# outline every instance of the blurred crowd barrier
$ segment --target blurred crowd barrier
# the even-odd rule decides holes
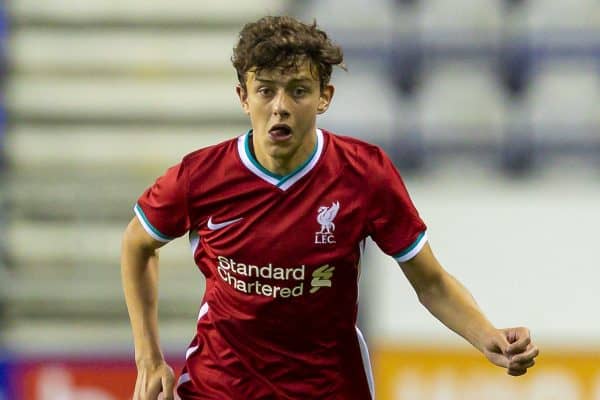
[[[62,357],[58,358],[39,358],[17,359],[6,372],[9,382],[7,389],[6,399],[57,400],[131,400],[133,391],[132,384],[136,377],[136,369],[131,360],[122,356],[109,357],[103,354],[95,359],[91,356],[75,358]],[[181,360],[169,360],[170,364],[178,371],[182,366]]]
[[[515,378],[507,375],[472,351],[432,347],[418,348],[393,344],[379,348],[375,352],[375,377],[377,384],[377,398],[393,400],[491,400],[513,399],[534,400],[600,400],[600,353],[581,352],[567,352],[555,349],[546,349],[539,358],[536,367],[523,377]]]
[[[569,352],[547,349],[538,360],[538,366],[526,375],[518,378],[508,376],[497,367],[490,365],[478,354],[468,349],[447,348],[436,345],[424,347],[390,344],[376,348],[372,353],[375,367],[376,395],[377,399],[398,400],[499,400],[507,399],[540,400],[600,400],[600,365],[598,361],[599,353]],[[6,385],[3,399],[68,400],[130,400],[132,392],[131,383],[135,381],[136,371],[131,360],[120,356],[109,357],[105,356],[89,357],[32,358],[16,360],[12,363],[0,363],[0,381]],[[177,371],[182,367],[180,358],[169,361]]]
[[[7,253],[6,244],[6,185],[5,181],[6,155],[5,145],[6,123],[6,118],[4,88],[6,76],[7,38],[8,22],[6,16],[6,10],[3,2],[0,2],[0,333],[5,329],[6,322],[4,316],[4,311],[6,300],[5,288],[6,284]],[[0,400],[8,400],[6,390],[9,381],[8,374],[8,367],[4,359],[3,347],[0,335]]]

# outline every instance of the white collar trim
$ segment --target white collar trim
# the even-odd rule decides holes
[[[262,179],[271,184],[278,187],[284,191],[288,189],[295,183],[311,171],[320,159],[324,148],[324,136],[321,130],[317,128],[316,133],[317,139],[314,152],[308,160],[296,170],[285,176],[278,176],[269,172],[257,162],[254,156],[248,150],[247,142],[250,138],[250,131],[238,138],[238,152],[243,163],[249,170]]]

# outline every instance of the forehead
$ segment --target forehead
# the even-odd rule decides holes
[[[258,71],[254,69],[249,70],[247,74],[247,79],[248,83],[256,81],[271,81],[279,83],[288,83],[294,81],[307,81],[314,82],[318,84],[319,78],[316,70],[309,61],[304,61],[295,67],[287,68],[262,69]]]

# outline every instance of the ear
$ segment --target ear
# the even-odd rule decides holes
[[[333,98],[335,91],[334,85],[328,84],[322,91],[320,95],[320,98],[319,103],[317,109],[317,114],[323,114],[329,107]]]
[[[243,88],[239,83],[237,86],[236,84],[236,92],[239,98],[243,110],[248,116],[250,112],[249,110],[248,95],[247,90]]]

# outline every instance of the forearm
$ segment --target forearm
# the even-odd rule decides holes
[[[486,318],[467,289],[448,273],[444,269],[435,257],[428,243],[420,251],[414,258],[399,264],[418,296],[420,301],[434,316],[449,328],[464,338],[480,351],[494,364],[508,369],[508,373],[512,375],[522,375],[534,364],[533,359],[539,354],[537,348],[530,344],[530,337],[527,328],[520,328],[497,330]],[[516,354],[520,356],[510,358]]]
[[[419,300],[436,318],[449,328],[467,340],[475,347],[483,352],[484,337],[495,328],[487,319],[484,315],[467,289],[453,277],[445,272],[436,283],[431,285],[419,293]]]
[[[158,315],[158,250],[140,246],[128,239],[126,234],[123,241],[121,261],[121,270],[124,293],[133,333],[136,361],[157,360],[162,358],[159,342]]]

